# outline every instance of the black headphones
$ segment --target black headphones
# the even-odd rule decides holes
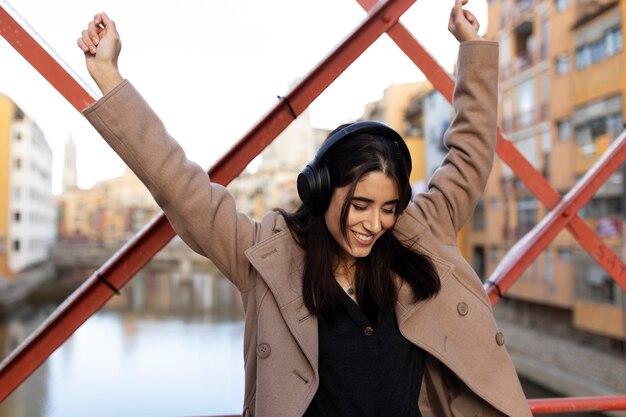
[[[316,214],[324,213],[330,203],[332,188],[328,167],[325,162],[326,154],[339,142],[346,138],[360,134],[369,134],[378,135],[388,139],[396,144],[404,157],[407,168],[407,177],[410,173],[412,168],[410,153],[403,139],[395,130],[383,123],[376,121],[359,121],[351,124],[333,133],[322,145],[311,162],[301,171],[297,178],[297,188],[300,200]],[[404,209],[409,202],[407,200],[402,208]],[[411,195],[410,186],[407,194]]]

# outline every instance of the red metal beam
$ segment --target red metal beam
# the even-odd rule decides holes
[[[119,290],[175,235],[165,216],[161,215],[156,218],[122,248],[69,297],[53,314],[50,318],[0,364],[0,403],[35,370],[81,325],[104,305],[114,294],[103,282],[107,282]],[[354,31],[310,72],[287,96],[288,103],[298,115],[406,11],[416,0],[389,0],[380,3]],[[268,112],[209,172],[213,181],[226,185],[241,172],[254,157],[258,154],[294,120],[287,103],[284,99]],[[47,68],[52,57],[41,57],[48,53],[39,46],[35,55],[21,49],[38,45],[14,41],[13,45],[44,76],[52,72],[51,76],[46,77],[66,98],[87,95],[78,83],[66,83],[60,73],[65,71],[58,64],[51,69]],[[81,110],[90,103],[86,101],[73,103],[77,109]],[[15,31],[18,23],[12,20],[2,20]],[[0,5],[2,16],[8,15]],[[0,33],[6,35],[6,29]]]
[[[4,37],[13,48],[25,58],[32,66],[36,68],[45,79],[52,84],[63,97],[79,111],[87,107],[95,101],[73,77],[25,30],[21,26],[0,4],[0,35]]]
[[[533,414],[561,413],[568,412],[591,411],[605,411],[626,410],[626,396],[608,396],[606,397],[578,397],[562,398],[540,399],[534,399],[528,401]]]
[[[544,414],[589,411],[607,411],[626,410],[626,396],[607,396],[603,397],[578,397],[560,398],[532,399],[528,400],[531,411],[534,415]],[[211,416],[214,417],[237,417],[237,415],[229,415],[227,416]]]
[[[575,213],[567,225],[567,229],[598,264],[602,266],[619,285],[626,291],[626,265],[598,235],[579,215]],[[516,167],[515,173],[536,197],[550,210],[557,206],[561,197],[557,191],[553,189],[543,176],[532,166],[512,143],[503,137],[502,133],[498,131],[497,151],[500,158],[511,167]],[[495,288],[491,288],[492,293]]]
[[[454,79],[445,70],[425,49],[418,40],[414,38],[399,21],[386,32],[397,45],[418,67],[432,84],[451,104],[453,100]],[[552,209],[559,203],[560,195],[548,182],[526,159],[509,140],[505,138],[498,129],[496,152],[501,159],[509,166],[518,177],[548,209]],[[626,292],[626,265],[603,241],[578,214],[574,214],[565,226],[581,245],[611,276]],[[493,304],[498,301],[496,286],[488,285],[486,289],[490,295]],[[356,0],[366,11],[375,4],[376,0]]]
[[[626,131],[624,131],[611,145],[599,160],[564,198],[558,203],[554,209],[521,240],[509,250],[490,277],[489,281],[497,283],[501,292],[505,293],[514,283],[521,274],[571,220],[576,216],[578,211],[588,202],[607,179],[621,166],[626,159]],[[495,304],[499,298],[497,291],[492,286],[488,289],[491,302]],[[617,265],[618,256],[609,260]],[[618,270],[618,276],[623,277],[624,270]]]
[[[455,84],[455,80],[448,73],[425,48],[399,21],[387,31],[388,35],[405,54],[420,70],[439,92],[451,103]],[[367,12],[376,5],[377,0],[356,0]]]

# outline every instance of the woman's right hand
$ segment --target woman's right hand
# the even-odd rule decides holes
[[[77,41],[79,48],[84,52],[87,68],[91,76],[97,84],[104,95],[117,86],[123,79],[118,68],[118,59],[121,49],[121,41],[114,22],[104,13],[100,13],[95,15],[93,20],[89,22],[86,30],[82,31],[81,36]]]
[[[448,25],[448,29],[459,42],[474,40],[484,40],[478,33],[480,25],[477,19],[470,11],[463,9],[463,6],[468,3],[468,0],[455,0],[455,4],[450,13]]]

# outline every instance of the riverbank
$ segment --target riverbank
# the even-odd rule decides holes
[[[46,282],[50,280],[54,277],[54,267],[51,261],[45,261],[20,272],[16,278],[10,278],[0,275],[0,319],[9,315],[12,311],[20,306],[39,288]]]

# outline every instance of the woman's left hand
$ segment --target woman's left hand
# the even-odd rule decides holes
[[[455,37],[460,42],[471,40],[484,40],[478,33],[480,25],[475,16],[470,11],[462,9],[464,5],[467,4],[468,0],[455,0],[455,4],[451,10],[448,25],[448,29]]]

